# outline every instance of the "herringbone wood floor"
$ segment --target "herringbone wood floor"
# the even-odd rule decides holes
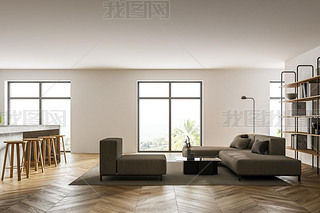
[[[30,179],[23,178],[21,182],[7,178],[0,185],[0,212],[95,212],[190,212],[194,213],[203,212],[296,212],[320,212],[320,178],[310,166],[304,165],[303,169],[302,184],[297,183],[296,178],[288,177],[283,178],[293,185],[286,186],[168,186],[67,186],[70,182],[87,171],[98,163],[98,155],[94,154],[68,154],[68,164],[60,163],[56,169],[54,166],[46,167],[45,174],[38,172],[33,172]]]

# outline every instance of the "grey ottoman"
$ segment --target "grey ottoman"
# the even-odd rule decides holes
[[[138,154],[140,155],[122,155],[117,161],[117,175],[139,175],[144,176],[148,175],[153,176],[161,176],[166,174],[166,159],[165,155],[142,155]]]

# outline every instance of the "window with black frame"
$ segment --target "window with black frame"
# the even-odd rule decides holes
[[[8,96],[7,107],[8,111],[7,120],[7,125],[60,125],[60,134],[65,135],[65,139],[66,151],[71,151],[70,131],[71,123],[71,81],[7,81],[7,98]]]
[[[185,140],[188,136],[192,145],[202,145],[202,81],[138,81],[138,151],[143,152],[168,152],[181,151]]]

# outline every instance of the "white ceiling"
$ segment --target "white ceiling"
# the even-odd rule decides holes
[[[170,19],[157,18],[136,20],[130,19],[104,19],[103,16],[107,9],[103,7],[103,0],[6,0],[0,0],[0,69],[10,68],[15,69],[23,68],[74,69],[94,68],[99,69],[125,68],[134,69],[186,69],[245,68],[284,68],[284,61],[320,45],[320,0],[274,0],[270,1],[262,0],[170,0]]]

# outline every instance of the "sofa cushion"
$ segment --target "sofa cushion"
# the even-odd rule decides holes
[[[137,154],[139,155],[124,155],[120,157],[117,161],[117,174],[120,175],[165,175],[166,173],[166,156],[164,155],[143,155]]]
[[[234,152],[226,151],[222,150],[219,155],[222,164],[226,166],[234,172],[239,175],[269,175],[273,176],[280,175],[301,175],[301,162],[298,160],[290,158],[285,156],[279,155],[264,155],[253,153],[249,150],[239,150]]]
[[[193,147],[189,148],[191,151],[191,153],[195,154],[195,158],[217,157],[218,156],[220,151],[223,150],[235,150],[237,149],[227,147],[217,146],[191,146]],[[184,147],[182,151],[182,153],[183,157],[187,157],[187,152],[188,148]]]
[[[248,146],[251,140],[252,139],[246,138],[242,138],[241,135],[237,135],[239,136],[236,136],[230,146],[230,148],[245,149],[247,149]]]
[[[265,154],[267,153],[269,141],[264,141],[256,140],[253,145],[251,149],[251,152],[254,153],[261,154]]]

